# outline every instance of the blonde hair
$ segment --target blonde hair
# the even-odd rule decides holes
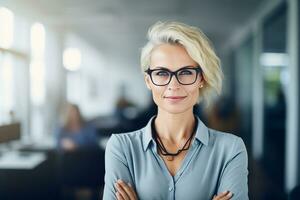
[[[193,60],[199,64],[203,72],[204,83],[203,88],[199,89],[200,93],[199,97],[199,101],[203,98],[206,102],[208,104],[214,92],[220,95],[222,87],[223,73],[220,66],[220,60],[216,54],[209,40],[203,32],[198,28],[181,23],[177,22],[157,22],[149,29],[148,34],[148,42],[142,49],[140,62],[143,73],[150,66],[150,62],[151,54],[154,48],[162,44],[180,45],[184,47],[189,55]]]

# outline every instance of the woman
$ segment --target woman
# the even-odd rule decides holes
[[[86,123],[83,119],[78,106],[74,104],[73,104],[68,103],[66,108],[65,119],[62,127],[60,127],[57,131],[57,148],[61,150],[71,151],[81,149],[94,149],[98,147],[97,140],[96,128],[90,124]]]
[[[142,68],[145,74],[145,81],[148,88],[152,93],[153,99],[158,108],[157,116],[153,116],[145,128],[126,134],[113,134],[107,144],[105,157],[106,169],[104,195],[103,200],[116,199],[120,200],[147,199],[205,200],[209,199],[220,200],[231,199],[248,200],[247,177],[248,173],[247,166],[247,152],[244,144],[240,137],[207,128],[198,117],[193,115],[193,107],[198,101],[203,100],[209,101],[210,93],[215,90],[220,93],[222,82],[222,74],[219,60],[206,37],[199,29],[178,22],[157,22],[148,32],[149,41],[142,50],[141,59]]]

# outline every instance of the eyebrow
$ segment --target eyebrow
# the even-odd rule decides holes
[[[169,69],[165,67],[158,66],[153,68],[154,69],[160,69],[169,70]]]
[[[151,70],[160,69],[171,71],[171,70],[165,67],[159,66],[155,67]],[[174,71],[177,71],[181,69],[188,68],[196,68],[200,66],[191,66],[187,65],[189,66],[184,66]]]

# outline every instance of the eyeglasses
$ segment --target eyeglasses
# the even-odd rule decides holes
[[[197,79],[198,75],[202,73],[200,66],[194,67],[187,66],[179,69],[173,72],[168,69],[165,68],[153,69],[148,68],[145,72],[146,73],[150,76],[152,83],[157,86],[164,86],[169,84],[173,76],[174,75],[179,83],[183,85],[191,85],[195,83]]]

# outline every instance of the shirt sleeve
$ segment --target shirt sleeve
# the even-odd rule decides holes
[[[129,183],[133,186],[134,186],[132,177],[128,167],[128,163],[126,159],[126,154],[124,150],[125,148],[126,150],[126,144],[122,144],[122,142],[125,143],[118,136],[113,134],[108,141],[106,146],[105,155],[105,183],[103,196],[103,200],[114,200],[116,199],[115,192],[116,194],[115,184],[118,179],[122,179],[124,182]]]
[[[218,189],[218,194],[227,190],[232,192],[233,196],[231,200],[241,200],[239,199],[247,200],[249,199],[248,194],[248,160],[247,151],[245,146],[244,143],[241,138],[237,138],[234,143],[232,152],[230,158],[231,159],[227,162],[225,167],[221,175],[220,182]]]

